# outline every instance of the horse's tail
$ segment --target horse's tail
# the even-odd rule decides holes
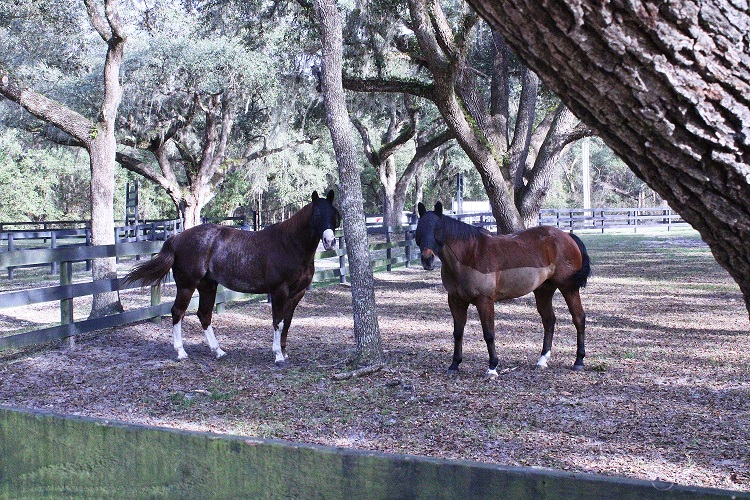
[[[166,277],[174,262],[174,255],[173,238],[169,238],[163,245],[160,251],[155,257],[148,261],[133,268],[123,279],[124,284],[138,283],[142,286],[152,285],[160,282]]]
[[[577,245],[580,251],[582,258],[582,267],[570,278],[574,285],[580,288],[586,286],[587,280],[591,273],[590,259],[584,244],[580,238],[572,233],[568,233]]]

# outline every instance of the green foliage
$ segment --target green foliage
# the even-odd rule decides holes
[[[591,204],[596,207],[656,206],[661,201],[647,185],[635,175],[619,157],[598,138],[591,138],[590,146]],[[563,168],[554,182],[545,203],[545,208],[559,208],[575,206],[582,206],[582,173],[581,146],[580,141],[573,145],[561,161]]]
[[[65,148],[36,149],[29,147],[25,140],[29,136],[16,130],[4,130],[0,135],[0,220],[5,222],[51,220],[77,220],[90,218],[88,196],[90,174],[87,154]]]
[[[330,141],[326,138],[311,145],[306,144],[253,162],[247,170],[235,172],[226,178],[216,196],[204,209],[203,217],[218,217],[231,216],[237,208],[242,207],[252,210],[271,211],[284,207],[298,208],[308,203],[312,192],[316,190],[321,193],[335,186],[336,166],[332,158],[327,152],[331,150]]]

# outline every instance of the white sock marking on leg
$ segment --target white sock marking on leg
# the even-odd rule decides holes
[[[537,367],[542,368],[547,368],[547,364],[549,360],[551,355],[551,351],[548,351],[548,352],[540,356],[540,357],[537,363]]]
[[[183,347],[182,329],[181,327],[182,319],[179,322],[173,325],[173,344],[174,348],[177,352],[177,360],[185,360],[188,356],[186,352]]]
[[[221,349],[217,340],[215,336],[214,331],[212,325],[209,325],[207,329],[204,332],[208,343],[210,348],[215,355],[217,359],[223,357],[226,353]]]
[[[278,363],[285,361],[285,357],[282,351],[281,344],[281,332],[283,329],[284,324],[283,319],[279,324],[278,329],[274,329],[273,351],[275,355],[275,362]]]

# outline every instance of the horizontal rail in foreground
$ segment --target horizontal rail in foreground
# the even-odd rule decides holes
[[[475,462],[390,454],[263,439],[142,426],[113,421],[0,406],[0,497],[133,498],[311,498],[344,499],[422,498],[587,499],[615,498],[624,500],[649,498],[653,500],[750,498],[748,493],[588,474],[518,467],[506,467]]]

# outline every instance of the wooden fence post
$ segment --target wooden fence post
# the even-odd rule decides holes
[[[391,241],[391,227],[387,225],[386,230],[386,242],[387,246],[386,251],[386,260],[387,258],[386,268],[387,272],[391,272],[392,270],[391,260],[392,256],[391,245],[390,247]]]
[[[73,299],[60,299],[61,324],[63,325],[73,323]],[[60,286],[69,286],[72,282],[72,261],[60,262]],[[70,336],[65,339],[66,346],[71,349],[75,347],[75,336]]]
[[[56,249],[57,247],[57,236],[55,232],[51,230],[51,249]],[[53,261],[50,265],[50,271],[53,275],[57,273],[58,262],[57,261]]]
[[[222,285],[217,285],[217,298],[221,296],[221,302],[217,301],[215,305],[215,313],[223,313],[225,310],[225,303],[224,299],[225,287]]]
[[[158,306],[161,302],[161,287],[160,283],[156,283],[150,287],[150,302],[151,306]],[[160,316],[159,315],[152,317],[150,321],[153,323],[160,323]]]
[[[13,233],[8,233],[8,252],[10,252],[14,251],[15,247],[14,242]],[[8,279],[13,279],[14,271],[14,267],[9,266],[7,269],[8,271]]]
[[[404,232],[405,248],[405,267],[408,268],[410,267],[411,253],[411,231],[407,225]]]
[[[86,228],[86,246],[92,246],[92,232],[91,228]],[[92,269],[92,260],[90,259],[86,261],[86,271],[91,271]]]

